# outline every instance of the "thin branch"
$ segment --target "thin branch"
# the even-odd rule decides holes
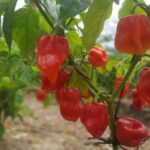
[[[94,70],[94,67],[92,67],[91,72],[91,77],[90,78],[92,82]]]
[[[117,96],[118,94],[122,89],[125,85],[126,82],[130,76],[136,65],[138,63],[142,56],[138,55],[133,55],[129,68],[125,76],[124,77],[124,78],[119,86],[114,92],[112,95],[111,99],[114,100]]]
[[[37,0],[35,3],[37,6],[39,10],[45,19],[51,27],[53,30],[54,28],[53,23],[51,21],[41,6]]]
[[[121,103],[122,95],[123,97],[124,86],[123,89],[122,89],[120,94],[119,97],[116,107],[115,112],[115,121],[118,117],[119,111]]]
[[[148,9],[147,5],[143,4],[145,3],[140,3],[136,0],[132,0],[137,4],[132,8],[131,13],[132,14],[134,14],[135,10],[138,6],[142,8],[146,13],[148,13]]]

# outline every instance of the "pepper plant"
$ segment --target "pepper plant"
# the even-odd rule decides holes
[[[114,41],[117,52],[113,52],[101,45],[97,40],[103,29],[105,21],[111,16],[113,3],[119,4],[119,0],[34,0],[25,0],[25,6],[17,10],[15,8],[18,0],[0,0],[1,29],[0,46],[0,75],[1,79],[0,88],[0,138],[3,134],[3,123],[9,116],[13,117],[22,116],[22,107],[24,107],[22,99],[28,89],[40,82],[42,86],[34,93],[40,102],[45,102],[48,95],[53,93],[59,106],[62,117],[69,121],[75,122],[79,119],[80,121],[93,138],[99,140],[98,144],[111,144],[113,150],[117,150],[120,146],[123,150],[127,147],[139,147],[149,136],[148,129],[139,121],[129,116],[120,117],[119,113],[121,100],[125,96],[132,97],[133,105],[138,111],[150,105],[150,86],[149,82],[150,74],[149,60],[150,36],[150,7],[142,0],[125,0],[118,14],[119,18]],[[109,127],[110,133],[109,137],[102,137],[107,127]]]

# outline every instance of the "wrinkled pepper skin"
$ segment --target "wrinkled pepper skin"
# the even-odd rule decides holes
[[[89,51],[88,55],[88,59],[90,63],[93,67],[100,67],[106,64],[108,60],[108,55],[107,57],[106,51],[101,48],[94,46],[96,47],[94,47]]]
[[[48,78],[51,83],[55,83],[57,79],[59,70],[60,70],[62,64],[68,57],[68,48],[69,48],[67,39],[66,38],[62,36],[52,35],[44,35],[39,39],[38,44],[38,50],[36,60],[37,65],[42,72],[46,74]]]
[[[118,142],[122,145],[130,147],[137,147],[141,144],[144,139],[148,137],[148,130],[144,125],[144,124],[137,120],[133,118],[127,117],[123,117],[125,118],[118,119],[116,122],[116,136],[118,140]]]
[[[137,111],[141,111],[145,106],[145,102],[140,99],[138,94],[136,90],[135,89],[132,93],[132,102],[133,106]]]
[[[42,74],[41,78],[41,82],[42,86],[41,89],[46,90],[44,91],[49,92],[57,90],[63,87],[68,80],[69,80],[70,76],[70,74],[66,71],[62,69],[61,69],[58,74],[58,77],[55,83],[51,83],[46,75],[47,74]]]
[[[80,101],[81,99],[80,93],[79,89],[75,88],[69,88],[67,89],[63,88],[58,90],[57,89],[56,96],[60,109],[60,112],[63,118],[69,121],[76,122],[80,116],[81,114],[82,106]]]
[[[150,67],[144,67],[146,68],[142,69],[140,74],[138,83],[137,84],[137,90],[139,97],[142,101],[146,103],[150,106]]]
[[[150,48],[150,23],[148,17],[143,15],[131,15],[121,18],[117,26],[117,28],[115,40],[115,45],[116,49],[120,52],[131,54],[135,54],[140,55],[144,54],[144,52]]]
[[[82,113],[80,119],[83,124],[87,130],[94,138],[98,138],[103,134],[107,127],[109,123],[108,114],[108,110],[106,105],[104,104],[95,102],[91,103],[89,103],[91,102],[87,103],[83,106]]]
[[[115,86],[114,84],[114,89],[117,89],[121,83],[123,79],[123,77],[122,76],[118,76],[116,79]],[[127,81],[123,91],[122,96],[123,97],[128,95],[129,89],[129,83]],[[120,91],[119,96],[121,96],[121,92]]]
[[[41,102],[45,100],[46,96],[46,91],[45,91],[41,89],[37,91],[36,92],[36,97],[38,101],[42,101]]]

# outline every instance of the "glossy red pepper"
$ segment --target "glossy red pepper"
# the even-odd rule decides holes
[[[69,88],[67,89],[63,88],[58,90],[57,89],[56,96],[57,100],[59,104],[61,114],[63,118],[69,121],[74,121],[72,122],[78,121],[76,120],[80,117],[82,108],[81,101],[80,103],[81,98],[79,89],[75,88]]]
[[[101,103],[96,103],[98,102],[90,103],[91,102],[87,103],[83,106],[82,113],[80,119],[83,124],[86,128],[89,133],[95,138],[98,138],[103,134],[107,127],[109,123],[108,114],[108,110],[106,105]]]
[[[61,69],[58,74],[58,77],[55,83],[51,83],[46,75],[47,74],[42,74],[41,81],[43,91],[44,90],[47,92],[49,92],[57,90],[63,87],[65,83],[69,80],[70,76],[70,74],[64,70],[62,69]]]
[[[145,106],[145,102],[140,99],[136,90],[135,89],[132,93],[132,102],[133,106],[137,111],[141,111]]]
[[[37,100],[42,102],[43,101],[45,100],[46,96],[46,91],[45,91],[41,89],[41,90],[36,91],[36,96]]]
[[[101,48],[97,47],[93,47],[89,52],[88,55],[88,59],[91,65],[95,67],[99,67],[105,65],[107,63],[108,59],[108,57],[105,50]]]
[[[150,67],[144,67],[146,68],[142,69],[140,75],[139,80],[137,84],[137,90],[139,97],[141,100],[149,105],[150,105]]]
[[[67,59],[68,55],[68,48],[69,48],[67,39],[66,38],[62,36],[52,35],[45,35],[41,37],[38,42],[38,49],[36,61],[37,65],[42,72],[46,74],[48,78],[51,83],[55,83],[57,79],[58,73],[61,67],[61,64]]]
[[[144,124],[137,120],[129,117],[123,117],[125,118],[118,119],[116,122],[116,135],[118,142],[122,145],[130,147],[137,147],[142,143],[144,139],[148,137],[148,130],[144,125]]]
[[[150,23],[148,17],[143,15],[131,15],[121,18],[117,26],[116,36],[115,39],[115,46],[117,50],[124,53],[135,54],[144,54],[144,52],[150,48]]]
[[[118,76],[116,79],[115,86],[114,84],[114,89],[117,89],[121,83],[123,79],[123,77],[122,76]],[[126,84],[122,93],[122,97],[127,96],[129,91],[129,83],[127,81]],[[119,96],[121,96],[121,92],[120,91]]]

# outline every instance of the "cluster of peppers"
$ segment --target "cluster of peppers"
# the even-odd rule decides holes
[[[108,111],[107,105],[103,104],[104,103],[99,103],[95,99],[93,103],[89,102],[90,103],[83,104],[81,100],[83,98],[88,98],[92,96],[88,90],[87,94],[82,97],[79,89],[75,87],[73,88],[67,88],[66,84],[69,80],[70,78],[71,72],[64,68],[63,64],[66,60],[67,62],[68,54],[68,49],[69,49],[66,38],[62,36],[53,35],[47,36],[43,35],[39,40],[38,43],[37,64],[39,68],[42,72],[41,79],[41,89],[36,92],[36,96],[39,101],[44,101],[47,93],[53,92],[56,94],[56,98],[59,105],[60,111],[61,114],[63,118],[69,121],[75,122],[80,118],[81,121],[86,128],[95,138],[99,138],[103,133],[109,124]],[[88,55],[89,62],[94,66],[97,67],[97,66],[101,66],[107,63],[108,58],[106,52],[102,49],[97,47],[93,47],[90,51]]]
[[[41,90],[37,91],[36,95],[39,100],[42,101],[45,99],[46,93],[55,92],[56,98],[59,105],[61,115],[66,120],[75,122],[79,119],[84,126],[91,135],[95,138],[100,138],[110,123],[110,116],[107,104],[100,102],[96,99],[91,102],[83,103],[81,93],[79,89],[75,87],[73,88],[67,88],[67,82],[69,81],[71,72],[66,69],[64,63],[66,63],[68,59],[69,53],[69,45],[67,40],[64,36],[54,35],[44,35],[39,39],[38,44],[38,50],[36,60],[37,65],[42,72],[41,81]],[[143,15],[131,15],[121,19],[118,24],[116,33],[115,44],[118,51],[125,53],[141,55],[150,47],[150,25],[149,21],[147,17]],[[122,118],[116,119],[115,124],[116,128],[115,135],[117,142],[121,145],[132,147],[138,147],[148,136],[148,129],[144,125],[144,124],[137,120],[129,117],[124,117]],[[133,104],[137,110],[142,110],[146,105],[150,105],[150,66],[142,70],[138,81],[136,90],[134,90],[132,95],[133,99]],[[99,67],[104,65],[107,63],[108,59],[106,52],[101,48],[93,46],[88,54],[88,60],[90,64],[94,67]],[[129,84],[127,81],[123,89],[117,96],[127,96],[129,89]],[[117,89],[121,83],[124,77],[117,77],[114,89]],[[86,98],[91,96],[88,91]]]

